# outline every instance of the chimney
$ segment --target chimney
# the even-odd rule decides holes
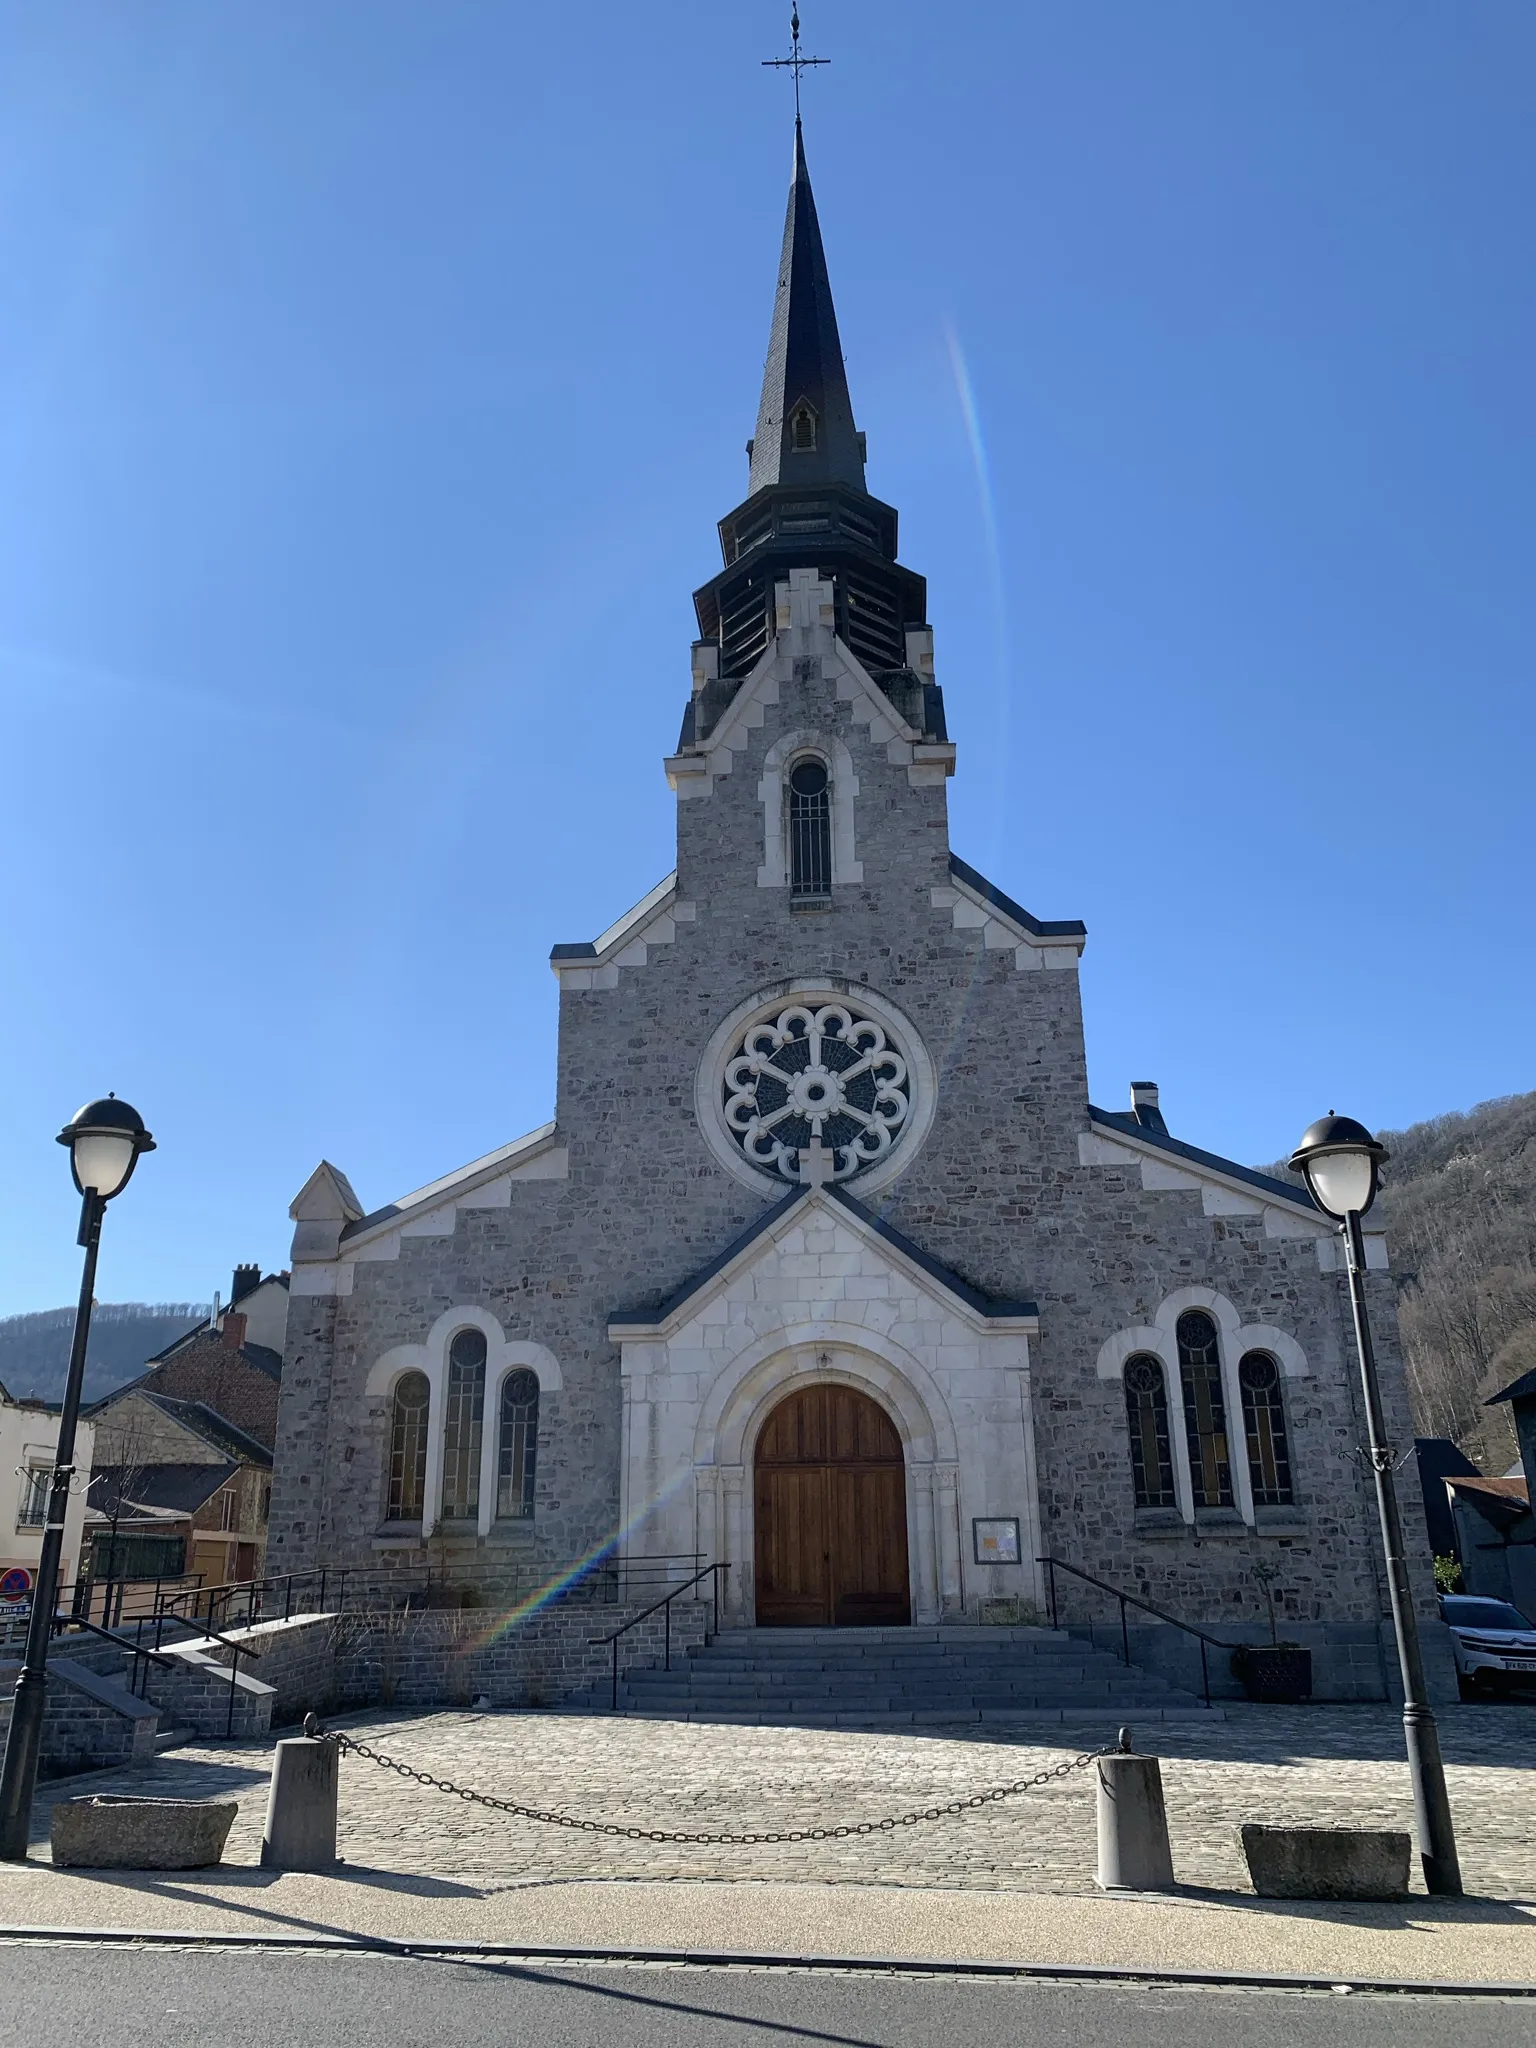
[[[1157,1083],[1145,1081],[1132,1081],[1130,1088],[1132,1112],[1138,1122],[1144,1128],[1167,1136],[1167,1127],[1159,1107],[1159,1089]]]
[[[234,1351],[240,1350],[244,1343],[246,1336],[247,1320],[244,1314],[230,1310],[225,1313],[221,1327],[222,1340],[225,1348]]]
[[[241,1264],[234,1267],[229,1305],[234,1308],[242,1298],[261,1284],[261,1269],[259,1264]]]

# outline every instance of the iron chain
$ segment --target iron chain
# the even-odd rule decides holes
[[[574,1831],[647,1842],[712,1846],[757,1846],[811,1842],[873,1835],[955,1816],[1034,1790],[1082,1770],[1102,1756],[1116,1752],[1113,1744],[1078,1755],[1018,1780],[939,1805],[917,1809],[895,1817],[779,1832],[710,1833],[642,1828],[546,1811],[475,1791],[390,1757],[344,1735],[333,1732],[327,1736],[344,1750],[430,1789],[525,1820],[553,1825]],[[307,1733],[320,1734],[326,1731],[307,1723]]]

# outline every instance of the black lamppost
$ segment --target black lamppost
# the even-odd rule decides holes
[[[46,1666],[54,1620],[65,1519],[74,1474],[73,1457],[91,1314],[101,1223],[107,1202],[127,1184],[139,1155],[155,1146],[137,1110],[111,1096],[84,1106],[57,1139],[71,1149],[72,1174],[83,1201],[77,1242],[84,1247],[85,1257],[50,1492],[22,1671],[17,1681],[0,1782],[0,1860],[19,1862],[26,1859],[45,1705]]]
[[[1365,1297],[1365,1258],[1361,1220],[1374,1203],[1385,1149],[1356,1120],[1331,1114],[1309,1126],[1289,1163],[1303,1174],[1317,1206],[1340,1223],[1346,1245],[1351,1299],[1395,1636],[1404,1690],[1404,1725],[1422,1866],[1427,1888],[1431,1894],[1460,1895],[1463,1889],[1434,1714],[1427,1703],[1418,1632],[1405,1558],[1391,1449],[1386,1441],[1377,1371]]]

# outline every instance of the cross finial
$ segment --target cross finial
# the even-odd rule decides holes
[[[762,61],[764,68],[789,68],[792,72],[794,84],[797,130],[801,121],[800,90],[801,73],[804,69],[829,64],[831,60],[820,57],[805,57],[800,52],[800,23],[797,3],[792,4],[791,25],[792,51],[790,56]]]

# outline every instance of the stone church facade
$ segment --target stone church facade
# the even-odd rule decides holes
[[[341,1173],[323,1163],[298,1196],[268,1568],[419,1563],[558,1573],[594,1556],[724,1558],[732,1623],[972,1620],[996,1600],[1040,1606],[1047,1554],[1201,1624],[1263,1621],[1255,1564],[1269,1563],[1285,1632],[1316,1643],[1376,1630],[1385,1611],[1340,1255],[1332,1227],[1301,1190],[1171,1137],[1149,1084],[1119,1111],[1089,1100],[1078,977],[1083,925],[1035,917],[969,866],[949,845],[946,783],[955,768],[921,578],[897,561],[897,513],[869,494],[799,134],[748,498],[719,525],[725,566],[698,594],[692,694],[666,771],[677,800],[677,868],[595,941],[553,948],[560,993],[557,1111],[551,1124],[368,1214]],[[1409,1440],[1383,1238],[1368,1236],[1393,1427]]]

